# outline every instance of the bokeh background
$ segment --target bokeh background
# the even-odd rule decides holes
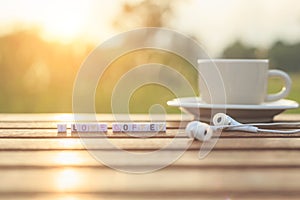
[[[116,34],[136,28],[145,27],[164,27],[176,30],[189,36],[198,41],[212,58],[259,58],[270,59],[270,67],[284,70],[289,73],[293,81],[292,91],[288,98],[300,102],[300,1],[296,0],[185,0],[126,0],[99,1],[93,0],[0,0],[0,112],[72,112],[72,96],[73,84],[80,66],[87,56],[95,47]],[[179,57],[165,52],[147,50],[140,52],[134,52],[116,60],[99,83],[96,98],[96,104],[97,112],[111,112],[110,103],[111,91],[119,78],[131,68],[144,63],[155,62],[168,65],[185,75],[197,92],[197,77],[194,70],[186,61]],[[165,102],[175,97],[170,91],[157,85],[148,85],[138,89],[132,96],[130,103],[130,111],[138,113],[147,112],[150,106],[157,103],[164,105],[168,112],[179,112],[174,108],[169,108]],[[281,88],[280,80],[271,80],[269,84],[269,90],[274,93]],[[300,112],[298,108],[289,112]]]

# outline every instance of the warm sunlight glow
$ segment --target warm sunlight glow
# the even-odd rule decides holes
[[[73,115],[71,114],[57,114],[59,115],[55,115],[54,118],[55,121],[66,122],[73,121]]]
[[[59,197],[58,196],[57,200],[77,200],[81,199],[81,198],[74,195],[75,196],[69,195],[64,195]]]
[[[58,155],[54,158],[54,162],[55,162],[61,165],[73,165],[82,163],[82,161],[78,155],[78,153],[74,152],[67,151],[65,152],[60,152],[56,154]]]
[[[82,184],[80,175],[76,170],[72,169],[65,169],[59,172],[58,172],[55,181],[56,179],[56,185],[58,190],[60,191],[64,191],[73,190],[77,188]]]
[[[82,146],[80,142],[79,140],[79,142],[75,140],[69,140],[71,139],[66,140],[62,139],[58,141],[60,142],[59,143],[62,148],[68,148],[72,149],[73,148],[77,148],[81,146]]]
[[[82,4],[78,3],[77,1],[73,2],[69,1],[59,1],[51,1],[48,6],[50,12],[45,12],[41,18],[41,25],[44,31],[44,38],[52,40],[58,40],[61,42],[68,43],[82,35],[84,31],[88,14],[86,10],[82,8]]]

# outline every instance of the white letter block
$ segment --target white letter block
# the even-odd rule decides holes
[[[77,128],[76,124],[71,124],[71,133],[77,133]]]
[[[99,125],[97,124],[89,124],[89,132],[98,132],[99,129],[100,131]]]
[[[114,123],[112,123],[112,128],[113,132],[121,132],[122,128],[122,124]]]
[[[142,132],[148,132],[150,129],[149,130],[150,124],[144,123],[140,123],[139,126],[139,131]]]
[[[57,124],[57,129],[58,133],[66,133],[67,131],[67,124]]]
[[[122,132],[132,132],[132,123],[123,123],[122,126]]]
[[[156,123],[155,127],[156,125],[156,128],[155,128],[157,132],[166,132],[166,123]]]
[[[102,124],[98,124],[98,131],[101,132],[107,132],[108,128],[107,129],[107,124],[101,123]]]

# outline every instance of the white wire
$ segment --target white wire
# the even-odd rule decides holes
[[[247,124],[233,125],[215,126],[215,128],[219,129],[223,129],[225,131],[239,131],[251,133],[256,133],[254,132],[246,131],[242,129],[238,129],[241,128],[249,126],[254,126],[255,129],[256,127],[253,125],[262,125],[257,123],[255,124]],[[300,133],[300,129],[286,130],[281,130],[261,129],[257,128],[257,130],[256,134],[258,132],[266,133],[283,134],[293,134]],[[285,123],[276,123],[278,125],[283,124]]]
[[[269,133],[282,134],[293,134],[300,133],[300,129],[290,130],[274,130],[262,129],[258,129],[259,132],[265,133]]]
[[[298,122],[288,122],[290,123],[284,122],[277,122],[275,123],[252,123],[246,124],[244,125],[259,126],[300,126],[300,123]]]
[[[273,126],[280,126],[291,127],[300,126],[300,123],[298,122],[288,122],[290,123],[284,122],[279,122],[275,123],[256,123],[248,124],[246,125],[261,126],[266,126],[264,127]],[[286,130],[263,129],[258,129],[259,132],[266,133],[283,134],[293,134],[300,133],[300,129]]]
[[[254,126],[256,125],[252,125],[248,124],[250,125],[246,124],[238,124],[234,125],[217,125],[211,126],[217,129],[224,129],[237,128],[242,127],[240,128],[250,126]]]

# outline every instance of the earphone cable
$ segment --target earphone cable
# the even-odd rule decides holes
[[[267,133],[282,134],[295,134],[300,133],[300,129],[290,130],[273,130],[263,129],[259,129],[257,130],[261,133]]]
[[[277,122],[275,123],[253,123],[245,124],[243,125],[258,126],[266,126],[264,127],[271,126],[278,126],[293,127],[300,126],[300,123],[298,122]]]

